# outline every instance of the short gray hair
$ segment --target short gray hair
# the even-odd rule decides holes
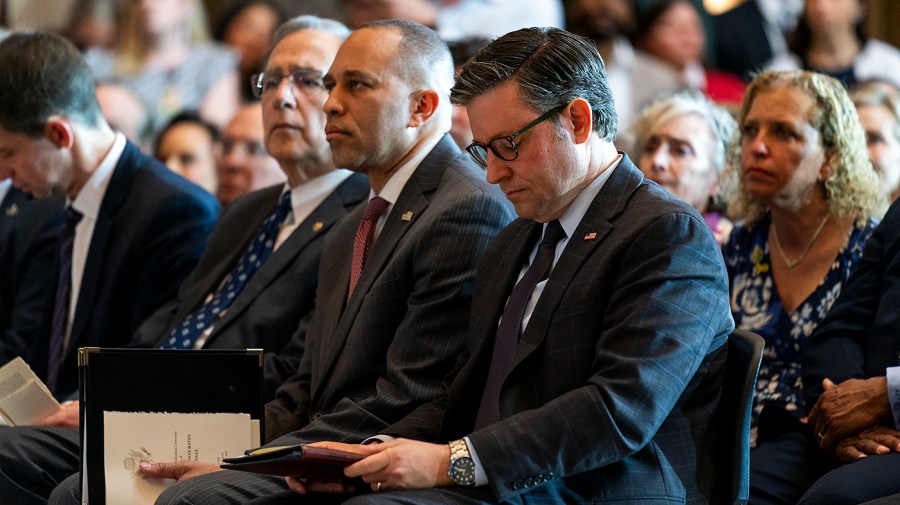
[[[659,97],[643,109],[633,123],[630,132],[632,139],[631,146],[636,158],[640,158],[638,154],[654,131],[664,123],[673,119],[689,115],[699,116],[707,126],[712,139],[709,156],[710,166],[716,173],[722,173],[725,166],[727,150],[734,137],[737,127],[736,121],[732,115],[700,92],[687,90],[681,91]]]
[[[313,15],[302,15],[290,19],[279,26],[273,36],[273,41],[271,47],[275,46],[283,39],[291,34],[304,29],[311,30],[316,30],[334,35],[342,40],[346,39],[350,35],[350,30],[341,22],[334,20],[320,17]]]

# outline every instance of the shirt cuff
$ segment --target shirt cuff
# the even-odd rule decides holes
[[[365,440],[361,442],[361,446],[362,445],[378,444],[394,440],[394,437],[387,435],[375,435],[365,439]]]
[[[886,374],[888,395],[888,399],[894,419],[895,429],[900,430],[900,366],[886,368]]]
[[[475,468],[475,486],[483,486],[488,484],[489,482],[488,478],[484,470],[473,444],[468,436],[463,439],[464,440],[468,448],[471,459],[472,458]]]

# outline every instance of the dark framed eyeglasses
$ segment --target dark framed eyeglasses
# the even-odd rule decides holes
[[[518,156],[518,145],[516,139],[530,129],[563,110],[569,104],[564,104],[548,111],[516,132],[511,135],[497,137],[492,139],[486,144],[474,141],[470,145],[466,147],[467,152],[483,167],[487,167],[487,151],[489,149],[499,158],[505,161],[514,161]]]
[[[323,79],[324,73],[318,70],[310,68],[300,67],[291,70],[288,74],[284,74],[279,70],[272,70],[255,74],[251,78],[251,87],[255,97],[260,98],[268,94],[277,89],[283,79],[287,78],[294,88],[304,93],[310,93],[320,91],[324,89]]]

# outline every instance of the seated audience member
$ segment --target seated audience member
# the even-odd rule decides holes
[[[720,176],[724,170],[727,150],[736,129],[736,122],[729,113],[698,92],[680,92],[656,101],[644,109],[632,125],[633,147],[638,166],[647,178],[659,184],[700,211],[720,244],[726,239],[733,226],[714,206],[720,190]]]
[[[866,28],[866,0],[840,0],[834,1],[806,0],[803,11],[789,41],[790,53],[774,59],[766,66],[772,70],[785,70],[804,69],[829,75],[839,80],[846,88],[852,88],[857,82],[870,79],[883,79],[900,87],[900,50],[887,43],[867,37]]]
[[[751,443],[759,446],[751,455],[751,487],[754,470],[766,471],[767,440],[802,429],[800,418],[805,413],[801,377],[802,352],[812,332],[825,315],[859,260],[863,247],[886,203],[866,155],[864,133],[852,109],[848,94],[836,79],[806,71],[761,73],[750,85],[739,115],[740,143],[731,153],[726,174],[730,180],[729,214],[740,220],[723,247],[730,280],[731,306],[737,327],[757,333],[765,339],[766,346],[758,376],[752,422]]]
[[[325,131],[336,164],[367,174],[372,187],[369,201],[352,212],[332,230],[323,252],[315,311],[305,333],[306,348],[296,374],[277,391],[275,400],[266,405],[266,435],[272,446],[326,439],[357,443],[372,434],[390,432],[390,427],[439,394],[442,382],[464,348],[475,266],[492,239],[514,216],[501,193],[484,182],[484,173],[459,151],[449,134],[451,112],[448,97],[453,81],[453,66],[447,46],[433,31],[410,22],[392,20],[368,24],[354,31],[342,45],[324,80],[329,96],[323,108],[327,117]],[[239,472],[217,472],[218,466],[184,463],[143,465],[141,471],[150,476],[182,479],[162,494],[157,503],[245,503],[253,497],[289,491],[283,478]]]
[[[594,42],[603,60],[610,88],[615,99],[615,106],[618,118],[619,134],[623,134],[632,122],[632,118],[639,108],[658,93],[672,89],[672,83],[677,80],[672,69],[665,65],[659,64],[643,53],[637,54],[629,39],[635,28],[635,15],[633,3],[629,0],[570,0],[565,3],[566,28],[574,33],[588,38]],[[641,83],[640,90],[633,89],[633,82],[637,72],[647,81]]]
[[[100,48],[110,50],[115,47],[117,29],[121,16],[121,0],[74,0],[67,25],[64,30],[64,35],[71,41],[83,52],[91,48]]]
[[[301,340],[292,341],[292,336],[311,313],[316,292],[319,260],[327,231],[367,196],[369,189],[364,176],[334,169],[324,131],[325,116],[320,109],[327,95],[319,79],[321,70],[304,86],[301,81],[278,88],[260,89],[265,125],[290,124],[310,129],[307,138],[289,129],[268,128],[265,140],[289,181],[241,197],[224,210],[197,267],[182,285],[176,298],[155,312],[133,335],[130,343],[139,347],[211,349],[264,348],[264,398],[273,399],[275,390],[295,371],[303,349]],[[40,423],[48,427],[19,427],[0,434],[0,493],[16,503],[45,503],[55,485],[78,470],[78,402],[73,402]],[[279,76],[301,64],[320,69],[327,69],[348,29],[338,22],[306,16],[293,19],[281,28],[267,68],[268,76]],[[78,489],[78,475],[58,486],[54,497],[63,502],[71,502]],[[255,246],[260,238],[273,240],[271,248]],[[257,255],[262,265],[253,267],[252,256]],[[237,293],[229,304],[227,293]],[[238,273],[249,276],[241,281]]]
[[[328,444],[370,455],[344,470],[349,477],[361,476],[379,494],[361,495],[345,503],[683,503],[707,503],[713,484],[714,431],[710,423],[718,401],[725,356],[724,345],[733,326],[727,303],[727,280],[717,244],[698,211],[645,179],[628,157],[615,151],[616,118],[602,63],[593,44],[560,29],[530,27],[498,38],[464,66],[451,95],[454,102],[469,109],[475,140],[468,149],[487,169],[487,179],[503,189],[521,216],[493,242],[479,267],[472,305],[469,350],[458,359],[459,373],[440,397],[380,433],[404,438],[371,445]],[[300,493],[327,489],[324,484],[287,478],[292,489]]]
[[[794,29],[803,6],[803,0],[744,0],[725,12],[712,17],[713,34],[712,39],[715,61],[714,67],[741,77],[748,82],[774,58],[788,53],[786,35]]]
[[[224,205],[249,192],[283,182],[285,177],[277,162],[266,150],[264,125],[261,105],[257,103],[247,103],[241,107],[223,131],[217,170],[218,185],[216,193],[217,200]]]
[[[130,91],[122,86],[106,83],[97,83],[96,88],[96,96],[103,115],[113,130],[123,133],[125,137],[143,149],[149,146],[149,137],[151,127],[146,111],[141,101]]]
[[[59,253],[59,235],[64,199],[61,194],[49,199],[34,199],[31,195],[13,187],[9,175],[0,162],[0,266],[0,362],[1,366],[19,355],[28,362],[34,346],[41,341],[40,336],[48,332],[50,323],[46,315],[52,312],[56,285],[56,269]]]
[[[279,5],[271,0],[241,0],[233,4],[222,17],[214,37],[237,51],[240,57],[240,84],[244,101],[254,99],[252,80],[253,75],[262,70],[276,30],[283,23],[287,17]]]
[[[880,179],[883,190],[887,192],[891,202],[900,196],[900,90],[885,82],[870,81],[858,85],[852,90],[851,96],[861,123],[865,131],[869,158]]]
[[[97,80],[122,85],[139,97],[148,113],[154,134],[181,110],[198,110],[203,118],[220,127],[224,126],[238,108],[239,100],[238,66],[237,55],[226,48],[209,42],[209,36],[203,3],[199,0],[182,0],[170,3],[138,0],[126,0],[126,11],[118,32],[117,45],[114,51],[98,49],[89,50],[85,56]]]
[[[175,116],[163,129],[158,136],[154,148],[154,156],[173,171],[197,184],[214,195],[217,187],[216,161],[220,147],[219,142],[220,134],[218,128],[202,119],[196,112],[184,112]]]
[[[467,60],[473,56],[482,48],[488,44],[490,40],[478,37],[467,38],[448,42],[455,69],[458,71]],[[450,133],[459,148],[464,149],[471,143],[472,139],[471,129],[468,117],[464,107],[460,107],[454,106]]]
[[[40,353],[31,365],[46,370],[47,387],[61,399],[77,390],[76,349],[85,346],[116,346],[125,343],[140,323],[176,294],[180,283],[195,266],[220,209],[213,197],[143,154],[121,134],[114,132],[103,118],[96,100],[93,77],[77,49],[64,38],[40,32],[13,35],[0,44],[0,83],[5,92],[0,95],[0,170],[11,177],[14,186],[40,199],[64,194],[68,200],[60,233],[57,282],[49,332],[39,337]]]
[[[809,437],[804,440],[809,447],[818,446],[837,463],[835,468],[820,478],[798,502],[805,505],[814,504],[851,505],[888,496],[877,504],[899,503],[900,485],[897,478],[900,467],[900,370],[897,357],[898,304],[900,300],[900,204],[894,203],[872,235],[857,269],[826,318],[810,340],[804,359],[804,380],[807,385],[807,401],[810,406]],[[807,476],[809,467],[819,466],[810,459],[794,461],[799,468],[785,469],[783,478],[792,479],[794,475]]]
[[[687,88],[704,92],[714,101],[722,105],[737,108],[741,102],[744,90],[744,83],[738,76],[717,70],[704,68],[705,35],[701,17],[694,3],[690,0],[652,0],[647,6],[637,9],[637,18],[636,29],[632,37],[635,46],[654,60],[657,65],[668,66],[675,74],[675,81],[671,83],[670,89]],[[633,82],[637,96],[647,96],[646,92],[639,92],[642,88],[658,86],[658,83],[648,82],[647,77],[638,72]]]

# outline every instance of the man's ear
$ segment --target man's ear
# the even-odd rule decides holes
[[[410,120],[407,125],[409,127],[419,127],[426,123],[435,113],[440,102],[440,96],[435,90],[423,90],[415,92],[411,96],[411,111]]]
[[[73,147],[75,138],[74,131],[70,122],[65,117],[56,115],[48,118],[45,124],[43,133],[46,138],[58,148],[63,149],[70,149]]]
[[[590,104],[584,98],[577,98],[571,101],[567,107],[569,114],[569,118],[571,122],[575,143],[580,144],[586,142],[592,133],[592,112]]]

